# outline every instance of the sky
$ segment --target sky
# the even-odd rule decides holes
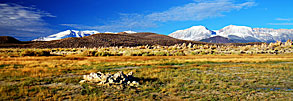
[[[199,25],[205,26],[211,30],[218,30],[229,25],[233,25],[246,26],[256,28],[292,29],[293,29],[293,0],[0,0],[0,36],[11,36],[23,41],[27,41],[57,33],[61,31],[70,30],[95,30],[101,32],[120,32],[129,30],[139,32],[152,32],[167,35],[177,30],[180,30]]]

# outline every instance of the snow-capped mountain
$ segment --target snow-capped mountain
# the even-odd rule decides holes
[[[218,31],[217,35],[223,36],[224,37],[228,37],[229,35],[233,35],[243,38],[248,37],[252,37],[254,36],[252,28],[244,26],[240,26],[230,25],[228,26],[227,26],[222,29]]]
[[[291,39],[292,41],[293,37],[293,29],[278,29],[262,28],[253,28],[254,31],[257,36],[261,41],[265,42],[269,42],[276,41],[276,40],[283,41],[283,42],[289,39]]]
[[[169,36],[180,39],[187,40],[191,40],[198,41],[202,39],[206,39],[215,36],[220,36],[225,37],[236,42],[273,42],[278,40],[281,41],[285,41],[289,39],[293,40],[293,29],[279,29],[259,28],[253,28],[245,26],[241,26],[229,25],[217,31],[213,31],[209,30],[203,26],[194,26],[188,29],[175,31],[176,32],[171,33]],[[207,30],[193,29],[197,27],[202,27],[206,29]],[[206,32],[216,33],[214,34],[210,34]],[[188,33],[185,32],[190,32]],[[207,33],[205,34],[202,33]]]
[[[102,33],[94,30],[76,31],[78,30],[65,30],[67,31],[63,31],[56,34],[50,35],[46,37],[42,37],[32,40],[33,41],[49,41],[62,39],[72,37],[81,37],[88,36],[93,34]],[[131,33],[136,33],[138,32],[130,31],[124,31],[124,33],[133,34]],[[116,34],[118,33],[112,32],[102,32],[105,33],[111,33]]]
[[[240,26],[231,25],[224,27],[225,28],[219,30],[218,33],[215,34],[221,36],[228,38],[237,42],[261,42],[256,36],[254,33],[253,29],[249,27],[245,26]]]
[[[63,31],[56,34],[51,35],[46,37],[42,37],[37,39],[32,40],[35,41],[46,41],[57,40],[65,38],[74,37],[81,37],[88,36],[93,34],[100,33],[97,31],[93,31],[95,30],[91,31],[88,30],[84,31],[68,30],[64,31]]]
[[[126,33],[130,34],[137,33],[137,32],[129,30],[130,31],[123,31]]]
[[[207,29],[206,27],[202,26],[193,26],[193,27],[183,30],[179,30],[174,32],[169,35],[169,36],[180,39],[185,40],[193,40],[197,41],[203,39],[209,38],[211,35],[215,33],[215,32],[212,31]]]

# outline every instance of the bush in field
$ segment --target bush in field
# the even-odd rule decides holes
[[[123,53],[123,56],[136,56],[138,55],[134,52],[130,51],[127,51]]]
[[[107,52],[112,55],[109,56],[121,56],[122,54],[123,53],[115,52]]]
[[[49,50],[39,50],[35,52],[35,56],[50,56],[51,55]]]
[[[155,55],[158,56],[169,56],[169,53],[167,52],[156,52]]]
[[[90,50],[92,51],[85,50],[87,51],[83,51],[82,54],[82,55],[87,56],[121,56],[121,54],[117,52],[104,51]]]
[[[82,54],[82,55],[87,56],[95,56],[95,53],[97,52],[93,51],[85,50],[87,51],[83,51]]]
[[[153,53],[147,52],[143,52],[142,56],[155,56],[155,54]]]
[[[186,55],[182,52],[176,52],[172,55],[175,56],[184,56]]]
[[[50,56],[51,55],[49,50],[25,50],[21,52],[20,55],[21,56]]]
[[[108,52],[95,52],[95,55],[93,56],[114,56],[114,55]]]
[[[268,45],[265,43],[257,45],[246,45],[242,46],[226,45],[204,45],[180,44],[176,44],[172,46],[150,46],[124,47],[102,47],[89,49],[83,48],[64,48],[44,49],[0,49],[0,56],[14,56],[12,57],[19,56],[47,56],[52,54],[57,55],[79,54],[85,56],[170,56],[168,55],[176,56],[195,55],[202,54],[200,55],[209,54],[273,54],[292,53],[293,51],[293,42],[290,40],[286,41],[288,42],[282,43],[279,41],[275,43],[271,43]]]
[[[192,50],[191,55],[197,55],[201,52],[197,51],[193,51]]]
[[[141,55],[143,56],[149,56],[151,55],[147,52],[146,52]]]
[[[20,55],[21,56],[34,56],[35,55],[34,51],[30,50],[25,50],[21,52]]]

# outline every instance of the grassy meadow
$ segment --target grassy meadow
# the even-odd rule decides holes
[[[0,100],[103,100],[109,100],[113,99],[126,100],[214,100],[285,100],[289,101],[293,98],[293,54],[216,54],[177,56],[108,56],[100,57],[73,55],[63,56],[28,56],[12,57],[2,56],[0,59]],[[79,81],[83,79],[82,76],[94,72],[99,72],[106,73],[113,73],[120,71],[127,73],[132,71],[139,80],[140,85],[136,87],[120,86],[122,87],[101,86],[86,84],[79,84]]]

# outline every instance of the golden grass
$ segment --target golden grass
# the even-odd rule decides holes
[[[22,99],[31,100],[62,100],[66,99],[81,100],[87,100],[116,99],[125,100],[129,99],[136,100],[169,100],[174,99],[180,100],[184,99],[189,100],[197,100],[195,99],[207,100],[291,100],[293,95],[292,89],[293,85],[293,54],[269,55],[207,55],[185,56],[120,56],[98,57],[86,57],[77,55],[63,56],[20,57],[14,57],[0,58],[0,100],[18,100]],[[120,89],[106,87],[82,85],[78,83],[82,78],[82,75],[100,71],[105,72],[117,72],[117,70],[121,70],[125,72],[134,72],[134,76],[139,78],[140,86],[136,88],[130,88],[128,87]],[[124,67],[137,67],[139,68],[121,69],[118,69]]]

